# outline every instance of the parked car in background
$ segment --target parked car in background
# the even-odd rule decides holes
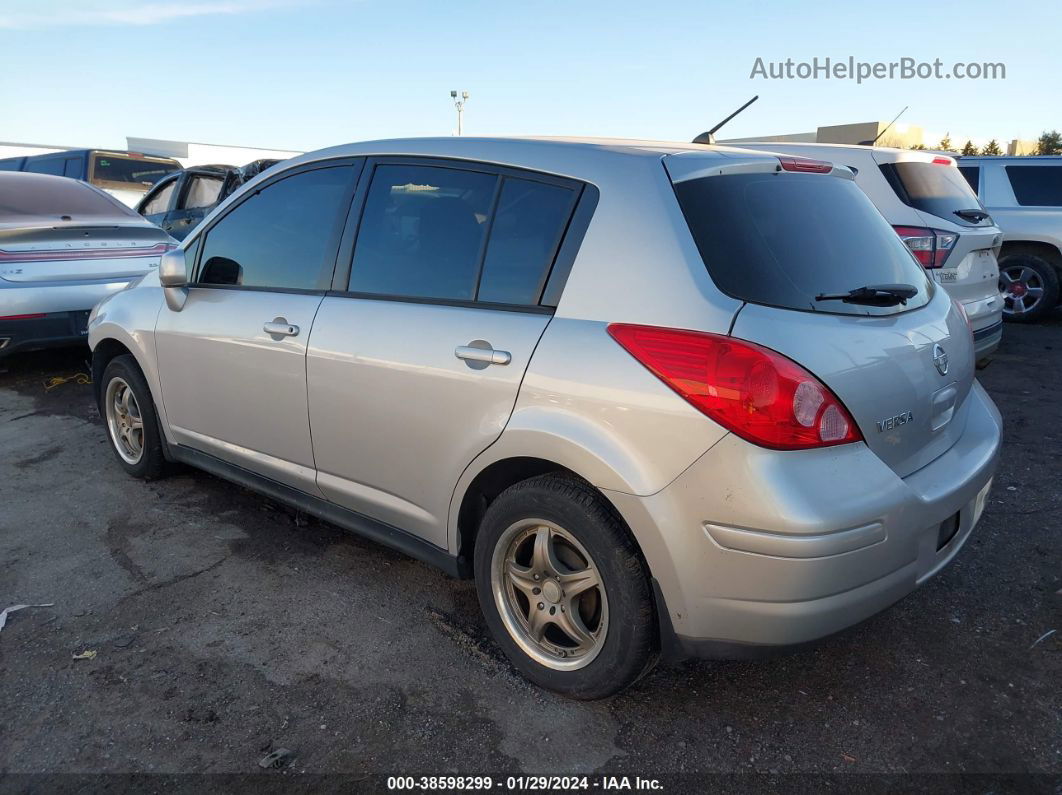
[[[1017,157],[962,157],[959,161],[959,169],[980,198],[1003,233],[1003,244],[999,259],[1000,291],[1004,301],[1004,315],[1009,321],[1035,321],[1054,309],[1062,298],[1059,287],[1062,276],[1062,156],[1021,156]]]
[[[169,175],[161,180],[135,207],[136,211],[160,227],[175,239],[181,240],[219,203],[245,182],[280,161],[273,159],[260,159],[241,167],[225,165],[207,165],[192,167]]]
[[[1000,230],[956,168],[956,160],[951,157],[884,147],[820,144],[782,143],[743,143],[739,146],[826,160],[851,168],[855,173],[856,184],[867,194],[933,279],[964,307],[974,331],[977,360],[983,364],[997,348],[1002,336],[1003,301],[999,294],[997,257],[1002,239]]]
[[[162,253],[175,245],[165,234],[111,196],[84,182],[62,177],[24,173],[0,172],[0,358],[17,351],[79,342],[85,344],[89,311],[95,304],[158,266]]]
[[[463,576],[473,576],[489,629],[517,668],[538,684],[578,698],[602,698],[647,672],[661,649],[681,654],[740,656],[821,638],[884,609],[944,568],[968,539],[984,507],[1000,449],[1000,414],[974,378],[974,337],[960,306],[922,269],[843,166],[765,153],[672,143],[447,137],[349,144],[293,158],[227,198],[140,284],[100,303],[90,321],[93,380],[118,465],[141,479],[160,476],[168,459],[198,466]]]
[[[85,149],[81,150],[66,150],[47,154],[0,159],[0,171],[20,171],[69,177],[87,182],[107,192],[129,207],[136,205],[150,187],[167,174],[181,169],[180,163],[170,158],[151,156],[134,152]]]

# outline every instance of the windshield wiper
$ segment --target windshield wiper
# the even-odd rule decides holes
[[[989,217],[987,212],[977,209],[963,209],[954,211],[954,214],[964,219],[977,223]]]
[[[918,294],[918,288],[908,284],[884,284],[880,285],[870,285],[856,288],[846,293],[820,294],[815,297],[816,301],[840,300],[846,303],[887,307],[899,304],[906,305],[907,300]]]

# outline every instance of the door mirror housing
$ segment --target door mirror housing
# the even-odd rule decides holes
[[[159,280],[164,289],[165,300],[169,308],[173,311],[181,311],[187,298],[188,273],[184,249],[177,248],[166,252],[161,259],[159,267]]]
[[[172,288],[187,287],[188,279],[185,252],[179,248],[168,251],[162,255],[159,267],[159,281],[163,287]]]

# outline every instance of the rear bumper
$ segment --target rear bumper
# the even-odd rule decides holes
[[[695,656],[748,657],[818,640],[857,624],[895,603],[946,566],[962,547],[980,517],[998,460],[1001,428],[1000,415],[982,388],[975,384],[970,394],[966,431],[948,452],[914,474],[900,479],[863,444],[790,453],[762,450],[731,435],[723,439],[671,485],[651,497],[609,494],[636,534],[659,586],[668,617],[660,625],[673,628],[664,645]]]
[[[0,358],[17,352],[87,341],[87,318],[92,308],[105,298],[127,287],[132,279],[125,278],[115,281],[18,283],[0,282]]]
[[[980,361],[995,352],[1002,340],[1003,328],[1003,322],[1001,316],[1000,319],[979,329],[975,329],[973,333],[976,360]]]
[[[10,319],[5,317],[0,317],[0,358],[19,352],[80,343],[87,344],[87,324],[90,309],[73,312],[61,312]]]

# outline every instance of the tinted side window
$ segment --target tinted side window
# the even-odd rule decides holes
[[[963,166],[959,165],[959,170],[971,188],[975,193],[978,191],[979,179],[979,166]]]
[[[55,158],[35,159],[31,158],[27,160],[24,170],[28,172],[63,176],[64,168],[64,158]]]
[[[1006,171],[1014,192],[1018,204],[1024,206],[1062,206],[1062,166],[1006,166]]]
[[[482,301],[513,304],[537,304],[542,283],[552,263],[571,212],[574,191],[565,187],[512,178],[505,178],[492,225],[477,298]]]
[[[493,174],[430,166],[380,165],[375,170],[366,199],[353,258],[349,291],[408,297],[472,300],[490,211],[498,178]]]
[[[234,285],[283,289],[327,289],[332,277],[337,224],[347,211],[344,201],[352,176],[353,168],[343,166],[318,169],[293,175],[266,187],[237,206],[210,229],[204,242],[198,284]]]
[[[64,162],[64,168],[63,175],[72,178],[81,179],[83,174],[83,159],[74,157],[76,158],[66,158]]]

